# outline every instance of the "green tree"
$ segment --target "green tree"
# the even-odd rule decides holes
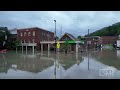
[[[68,51],[68,50],[70,47],[68,40],[67,39],[64,43],[62,48],[66,51]]]
[[[11,35],[11,34],[7,27],[0,27],[0,46],[1,48],[6,48],[9,42],[9,38]],[[5,46],[3,47],[3,42],[5,42]]]
[[[94,32],[89,35],[92,36],[115,36],[120,34],[120,22],[119,22],[117,23],[116,23],[110,26],[106,27],[103,28]]]

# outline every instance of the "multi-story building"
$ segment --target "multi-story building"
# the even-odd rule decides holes
[[[21,41],[24,45],[25,44],[27,43],[27,46],[32,46],[34,44],[38,50],[39,48],[40,50],[41,45],[40,47],[40,42],[43,41],[53,41],[54,39],[54,33],[43,29],[37,27],[33,27],[33,28],[17,29],[17,39]]]

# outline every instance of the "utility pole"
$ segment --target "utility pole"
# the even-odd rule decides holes
[[[88,46],[88,51],[89,49],[89,43],[90,45],[89,36],[89,28],[88,30],[88,44],[87,42]]]
[[[88,31],[88,71],[89,69],[89,43],[90,45],[89,36],[89,28]]]
[[[62,35],[62,25],[61,27],[60,38]]]

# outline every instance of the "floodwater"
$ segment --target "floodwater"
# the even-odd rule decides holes
[[[96,50],[84,51],[83,53],[79,52],[79,53],[72,52],[67,54],[61,53],[62,52],[56,54],[53,52],[42,52],[36,51],[35,54],[32,54],[32,51],[30,51],[26,54],[25,50],[23,54],[22,55],[21,51],[15,52],[17,51],[8,51],[7,53],[1,54],[0,55],[0,79],[119,79],[120,77],[120,50],[107,49],[105,50]]]

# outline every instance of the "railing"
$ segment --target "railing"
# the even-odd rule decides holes
[[[25,45],[30,46],[36,46],[38,44],[36,43],[21,43],[21,46],[27,46]]]

